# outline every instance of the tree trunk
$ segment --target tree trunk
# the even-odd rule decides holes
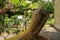
[[[13,39],[13,40],[31,40],[35,35],[37,35],[40,31],[43,28],[44,24],[45,24],[49,16],[49,12],[48,11],[46,11],[40,8],[40,10],[37,12],[36,16],[34,17],[33,22],[31,23],[30,29],[29,29],[24,32],[23,35],[20,35],[20,34],[14,37],[12,37],[13,38],[7,39],[7,40],[12,40]],[[20,35],[20,36],[19,36]]]
[[[35,18],[30,27],[31,27],[29,30],[20,40],[31,40],[34,36],[38,34],[43,27],[45,23],[46,22],[49,15],[49,12],[45,11],[41,9],[36,15]]]
[[[56,27],[59,31],[60,29],[60,0],[56,0],[55,3],[55,12],[54,16],[55,22],[54,27]]]

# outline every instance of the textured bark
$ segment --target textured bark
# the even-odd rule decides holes
[[[54,23],[54,27],[58,30],[60,31],[60,0],[56,0],[55,3],[55,7],[54,11],[55,9],[54,18],[55,22]]]
[[[5,7],[0,9],[0,14],[3,14],[7,12],[10,8],[7,7],[9,6]],[[13,5],[11,5],[9,4],[11,4],[10,1],[11,0],[4,0],[6,1],[6,5],[7,4],[11,6]]]
[[[7,8],[3,8],[1,9],[0,10],[0,14],[3,14],[9,10]]]
[[[36,15],[35,19],[34,20],[31,25],[31,28],[28,33],[27,33],[19,40],[31,40],[34,36],[38,34],[43,27],[45,23],[46,22],[49,15],[49,12],[45,11],[41,9]]]
[[[47,20],[49,16],[49,12],[44,10],[43,10],[41,7],[39,11],[38,9],[38,11],[31,24],[30,29],[26,30],[23,34],[23,35],[18,34],[17,36],[7,39],[8,40],[32,40],[34,36],[36,36],[40,31],[43,27]]]

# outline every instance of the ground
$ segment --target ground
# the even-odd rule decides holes
[[[46,26],[41,30],[42,31],[38,34],[44,36],[51,39],[52,40],[60,40],[60,32],[55,29],[54,28],[49,26],[47,28]]]
[[[55,29],[54,28],[49,26],[50,25],[48,25],[44,27],[38,35],[41,35],[51,39],[52,40],[60,40],[60,32]],[[1,40],[5,40],[4,39],[1,35],[0,38]],[[13,36],[12,34],[11,36]]]

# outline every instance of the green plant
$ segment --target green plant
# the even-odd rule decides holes
[[[22,23],[23,21],[24,20],[19,20],[18,21],[17,16],[22,15],[24,15],[24,18],[28,18],[28,21],[31,21],[32,11],[33,11],[39,7],[40,5],[41,7],[41,3],[43,3],[42,7],[45,8],[43,9],[53,13],[54,11],[54,2],[53,1],[51,2],[46,2],[48,3],[43,2],[40,0],[28,0],[30,1],[24,0],[10,0],[10,3],[13,4],[14,8],[12,10],[14,11],[15,9],[15,13],[14,14],[11,10],[7,12],[6,13],[6,14],[0,16],[0,23],[4,26],[2,27],[5,31],[5,28],[12,27],[12,25],[18,25]],[[1,4],[0,9],[2,7],[3,8],[6,4],[5,0],[1,0],[0,3]],[[2,1],[2,2],[1,3],[1,1]]]

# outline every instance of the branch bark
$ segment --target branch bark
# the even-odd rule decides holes
[[[3,13],[7,12],[8,9],[5,7],[1,9],[0,10],[0,14],[5,14]]]
[[[6,0],[6,6],[4,8],[0,9],[0,14],[3,14],[8,11],[8,10],[13,8],[13,6],[10,2],[10,0]]]
[[[8,39],[7,40],[31,40],[34,36],[38,34],[43,27],[47,20],[49,16],[49,12],[42,9],[41,9],[37,12],[36,16],[33,21],[29,29],[24,32],[23,35],[18,34],[18,35]],[[15,39],[13,39],[13,38],[14,38]]]
[[[49,12],[45,11],[41,9],[36,15],[36,16],[33,22],[30,27],[32,27],[28,30],[31,30],[25,34],[22,38],[19,39],[21,40],[31,40],[34,36],[38,34],[44,26],[44,25],[46,22],[49,16]]]

